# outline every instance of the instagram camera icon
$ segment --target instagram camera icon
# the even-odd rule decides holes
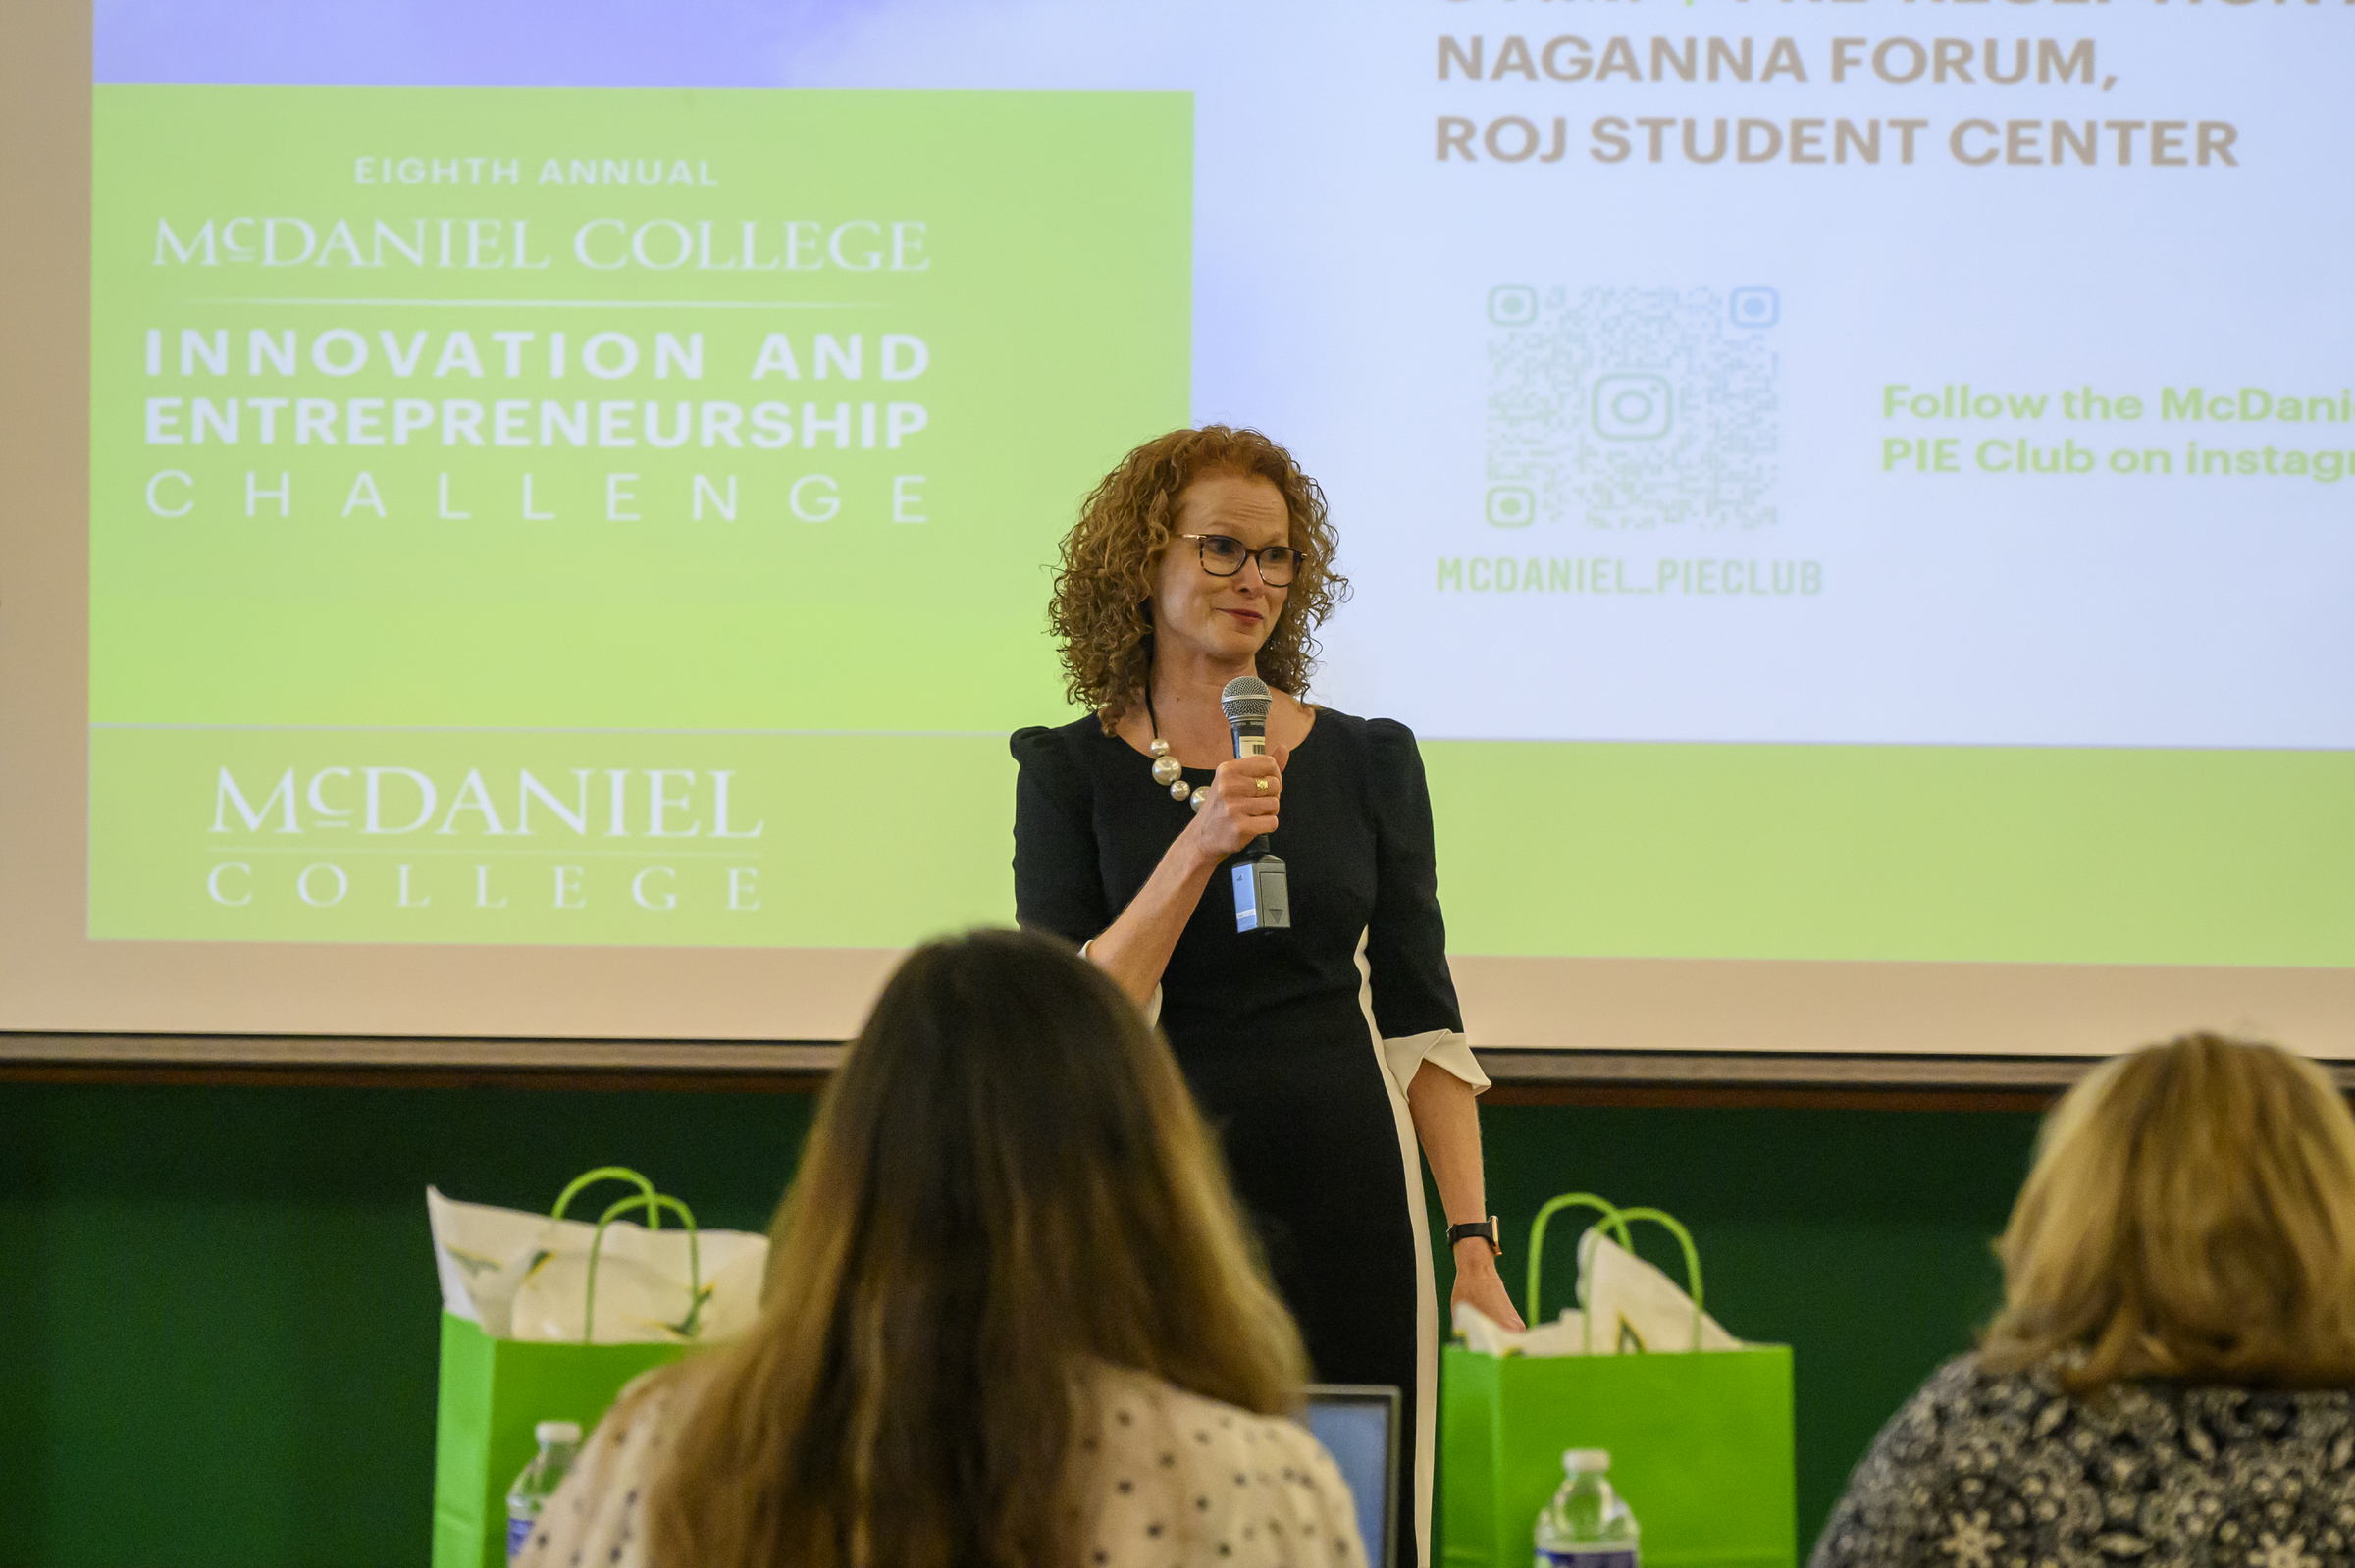
[[[1666,436],[1672,423],[1673,392],[1665,378],[1645,373],[1617,373],[1596,378],[1592,398],[1593,426],[1596,437],[1614,441],[1651,441]]]

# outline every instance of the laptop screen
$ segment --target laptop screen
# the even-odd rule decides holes
[[[1376,1568],[1388,1568],[1394,1560],[1395,1491],[1399,1470],[1398,1392],[1392,1387],[1368,1385],[1319,1385],[1310,1386],[1306,1425],[1334,1459],[1351,1492],[1369,1562]]]

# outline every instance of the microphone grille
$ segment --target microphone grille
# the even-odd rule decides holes
[[[1239,676],[1229,682],[1222,692],[1222,709],[1230,724],[1258,721],[1264,723],[1273,706],[1270,689],[1264,681],[1255,676]]]

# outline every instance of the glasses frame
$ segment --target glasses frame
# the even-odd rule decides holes
[[[1269,546],[1254,549],[1245,549],[1238,540],[1230,535],[1202,533],[1181,533],[1174,537],[1197,542],[1198,562],[1207,574],[1224,579],[1239,575],[1243,562],[1238,562],[1233,571],[1222,573],[1209,566],[1207,559],[1207,542],[1216,539],[1231,544],[1243,551],[1243,560],[1254,565],[1267,587],[1287,587],[1295,581],[1306,560],[1306,552],[1287,545]],[[1270,550],[1284,550],[1293,557],[1293,569],[1281,584],[1270,579],[1264,556]]]

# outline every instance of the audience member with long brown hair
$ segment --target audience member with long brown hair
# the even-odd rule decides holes
[[[1999,1245],[2008,1298],[1977,1351],[1939,1372],[1882,1432],[1815,1546],[1814,1568],[1991,1568],[2011,1564],[2122,1562],[2248,1568],[2319,1568],[2355,1562],[2355,1117],[2319,1067],[2273,1047],[2198,1033],[2105,1063],[2069,1092],[2047,1120],[2037,1158]]]
[[[1111,978],[1039,937],[984,931],[918,949],[894,976],[825,1093],[796,1180],[776,1219],[763,1316],[742,1341],[635,1385],[592,1437],[523,1558],[528,1568],[1053,1568],[1282,1563],[1353,1568],[1365,1562],[1348,1494],[1329,1455],[1291,1419],[1306,1375],[1299,1337],[1245,1237],[1217,1154],[1168,1049]]]

